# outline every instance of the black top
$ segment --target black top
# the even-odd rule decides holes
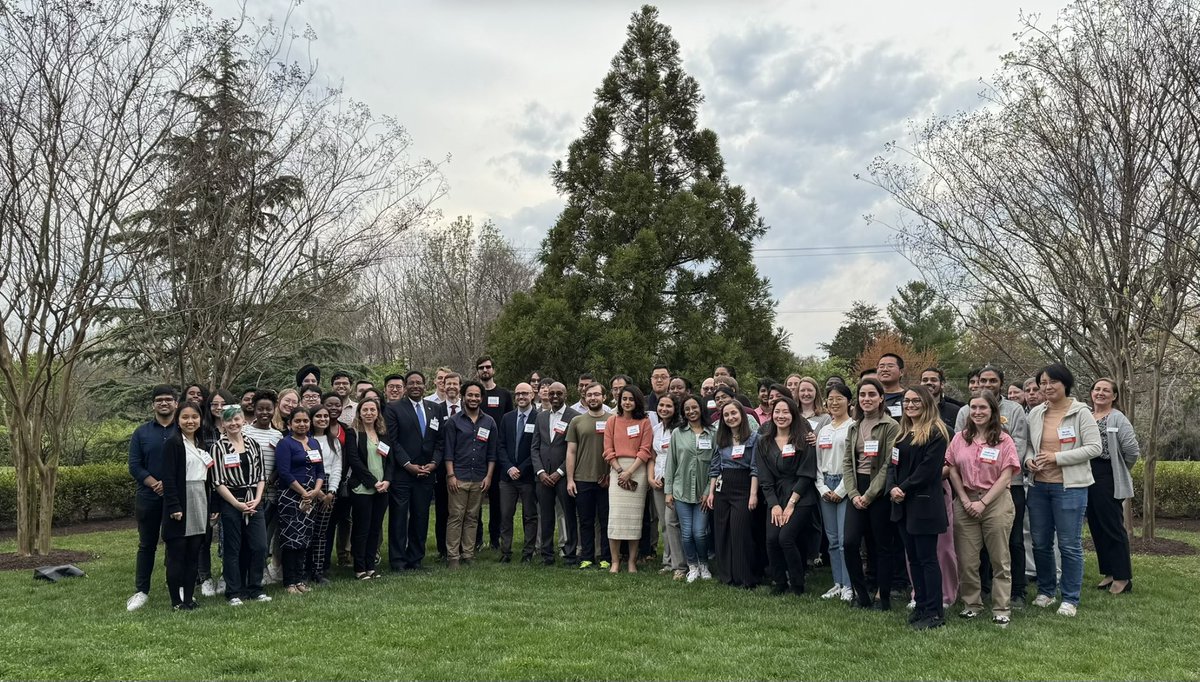
[[[944,395],[938,405],[939,415],[949,431],[954,434],[957,416],[963,405],[963,403]]]
[[[936,431],[924,445],[912,445],[912,434],[907,434],[898,440],[888,468],[887,481],[883,493],[890,500],[891,489],[898,486],[905,494],[905,500],[899,504],[892,503],[891,518],[893,522],[904,521],[907,532],[911,534],[939,534],[946,531],[948,526],[942,487],[942,471],[948,441]]]
[[[484,390],[480,407],[481,411],[490,416],[499,425],[504,415],[514,410],[514,404],[511,392],[497,384],[496,388],[489,390]]]
[[[795,506],[805,506],[818,504],[819,498],[815,485],[817,475],[816,458],[816,449],[812,446],[803,444],[792,453],[785,454],[780,450],[773,437],[759,437],[756,452],[759,486],[766,498],[768,507],[786,506],[793,491],[800,496]]]
[[[164,444],[162,464],[163,508],[162,538],[166,540],[185,536],[188,514],[186,461],[187,453],[182,434],[177,433]],[[206,498],[212,507],[212,475],[210,467],[206,482]],[[183,513],[182,519],[177,521],[170,517],[176,512]],[[210,509],[206,509],[202,511],[206,516]]]
[[[368,457],[381,457],[378,451],[366,452],[369,445],[368,437],[365,432],[360,431],[355,433],[355,444],[351,448],[349,436],[347,440],[347,447],[343,450],[346,466],[349,470],[349,474],[344,478],[344,488],[351,490],[361,485],[367,488],[373,488],[378,481],[375,476],[371,474],[366,462]],[[384,457],[384,480],[391,481],[394,475],[395,459],[389,451],[388,456]],[[380,442],[386,442],[385,438]],[[352,433],[347,431],[348,436]]]

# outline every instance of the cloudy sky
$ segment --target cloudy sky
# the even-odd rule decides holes
[[[1065,0],[973,3],[945,1],[757,2],[659,1],[660,15],[681,45],[685,70],[697,78],[706,99],[699,120],[719,134],[729,176],[755,197],[770,229],[755,256],[759,269],[771,281],[781,323],[792,335],[792,350],[802,355],[817,352],[817,343],[830,340],[852,299],[884,305],[897,286],[919,275],[903,257],[883,247],[892,237],[885,227],[865,223],[863,215],[895,216],[895,211],[874,188],[854,178],[888,141],[904,139],[907,122],[976,106],[979,81],[995,72],[1000,55],[1012,49],[1021,11],[1039,14],[1047,24],[1063,6]],[[415,140],[415,152],[430,159],[451,157],[444,170],[450,189],[440,208],[449,219],[460,214],[491,219],[520,247],[533,254],[563,205],[548,178],[548,169],[577,135],[613,56],[625,40],[625,29],[638,2],[522,0],[308,0],[294,12],[293,25],[311,25],[319,39],[312,46],[326,79],[342,81],[349,95],[403,122]],[[251,14],[283,16],[279,0],[249,2]],[[797,247],[838,247],[836,256],[779,251]]]

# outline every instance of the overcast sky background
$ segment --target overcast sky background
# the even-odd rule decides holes
[[[729,177],[755,197],[770,229],[755,257],[760,272],[770,280],[778,306],[778,323],[791,333],[793,351],[805,356],[832,337],[852,299],[862,299],[883,306],[899,285],[919,274],[901,255],[877,247],[892,238],[887,228],[865,223],[863,214],[897,215],[878,190],[854,178],[890,140],[904,139],[907,122],[976,106],[980,79],[995,73],[1001,54],[1014,49],[1019,13],[1037,13],[1047,25],[1062,8],[1066,0],[974,3],[927,0],[909,3],[857,0],[850,2],[721,1],[659,1],[660,16],[681,46],[684,69],[697,79],[706,98],[699,120],[719,135]],[[452,156],[444,171],[450,190],[439,206],[448,220],[460,214],[491,220],[521,249],[536,250],[564,203],[549,181],[548,170],[578,132],[639,3],[482,0],[308,0],[293,13],[293,26],[311,25],[319,39],[312,46],[325,80],[342,81],[348,94],[401,121],[413,135],[415,154],[433,159]],[[835,256],[785,256],[770,248],[862,246]],[[288,5],[280,0],[252,0],[247,11],[260,19],[282,17]]]

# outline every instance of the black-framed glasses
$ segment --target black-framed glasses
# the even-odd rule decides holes
[[[493,365],[489,364],[487,365],[479,365],[477,366],[477,370],[493,369]]]
[[[918,399],[908,399],[906,398],[902,400],[902,404],[907,405],[920,405],[922,400]]]

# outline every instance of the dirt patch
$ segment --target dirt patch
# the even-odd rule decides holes
[[[72,550],[52,550],[48,556],[41,556],[21,557],[13,553],[0,554],[0,571],[17,570],[30,570],[43,566],[53,566],[67,564],[79,564],[99,557],[91,552]]]
[[[60,537],[70,535],[121,530],[135,529],[137,525],[135,518],[123,518],[94,521],[53,528],[53,537]],[[16,529],[12,528],[0,529],[0,541],[12,540],[16,538]]]

